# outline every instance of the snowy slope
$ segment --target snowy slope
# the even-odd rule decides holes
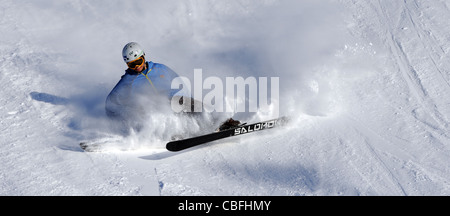
[[[419,0],[337,1],[193,1],[123,1],[45,0],[35,1],[3,0],[0,6],[0,83],[2,88],[0,106],[0,195],[450,195],[450,189],[450,59],[448,55],[450,48],[450,3],[444,0],[424,1]],[[77,146],[80,140],[109,136],[115,138],[104,113],[104,99],[126,69],[119,54],[128,41],[139,41],[146,49],[152,61],[164,63],[182,75],[192,77],[194,68],[202,68],[205,76],[280,76],[281,114],[295,116],[293,124],[284,130],[232,138],[176,154],[164,152],[164,140],[160,139],[168,130],[188,128],[188,123],[179,123],[168,114],[162,113],[149,123],[166,122],[142,135],[129,136],[122,145],[111,143],[114,147],[100,153],[85,153]]]

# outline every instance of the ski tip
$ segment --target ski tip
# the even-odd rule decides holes
[[[87,143],[85,142],[80,142],[79,145],[83,151],[86,151],[87,145]]]
[[[80,142],[80,144],[79,145],[84,152],[96,152],[100,151],[100,146],[94,145],[90,144],[92,143],[86,142]]]
[[[180,149],[179,148],[176,142],[177,141],[171,141],[173,142],[170,142],[166,144],[166,148],[168,151],[175,152],[182,150]]]

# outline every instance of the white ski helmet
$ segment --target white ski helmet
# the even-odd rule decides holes
[[[131,43],[126,44],[123,49],[122,51],[122,55],[125,62],[126,63],[130,62],[138,58],[143,55],[145,56],[144,50],[143,49],[138,43],[134,42],[129,42]]]

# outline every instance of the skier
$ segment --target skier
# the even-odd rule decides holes
[[[174,78],[178,77],[178,74],[163,64],[155,63],[151,61],[146,61],[146,56],[142,47],[137,42],[130,42],[124,46],[122,53],[123,59],[128,67],[121,79],[116,85],[107,97],[105,107],[107,116],[122,123],[120,128],[128,132],[128,128],[133,128],[138,131],[146,124],[142,121],[148,113],[148,110],[154,107],[158,107],[171,100],[175,97],[179,97],[179,105],[183,107],[183,111],[188,113],[193,111],[194,104],[198,102],[193,100],[188,92],[181,92],[177,89],[171,89],[171,83]],[[241,123],[230,118],[223,123],[218,130],[225,130],[236,126]],[[186,99],[191,101],[190,106],[182,104]]]

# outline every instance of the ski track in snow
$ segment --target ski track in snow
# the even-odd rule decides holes
[[[149,34],[147,29],[133,29],[128,21],[111,18],[110,14],[141,10],[120,2],[110,3],[110,7],[97,7],[99,3],[88,1],[43,1],[39,3],[5,0],[0,7],[0,29],[2,36],[0,47],[0,83],[3,87],[0,102],[0,195],[281,195],[450,195],[450,127],[450,36],[450,4],[443,0],[365,1],[340,0],[333,3],[340,6],[328,18],[339,21],[337,31],[346,36],[335,41],[339,46],[323,45],[316,53],[331,53],[325,56],[315,55],[315,49],[304,44],[323,44],[319,35],[326,34],[327,18],[312,25],[305,21],[291,22],[297,18],[317,18],[310,14],[294,12],[286,8],[309,8],[331,10],[327,3],[293,2],[286,5],[276,1],[262,1],[258,4],[248,1],[231,1],[211,3],[191,1],[164,3],[157,1],[147,4],[153,13],[146,13],[143,20],[155,20],[159,25],[148,22],[154,33]],[[249,76],[272,76],[264,68],[266,62],[278,70],[276,75],[295,82],[280,90],[281,99],[294,98],[285,102],[286,106],[295,105],[295,118],[290,126],[265,133],[235,137],[197,147],[178,153],[163,151],[163,141],[146,141],[131,138],[122,146],[110,147],[101,152],[85,153],[77,146],[81,140],[114,135],[108,129],[102,105],[106,95],[118,80],[124,67],[119,56],[122,45],[131,40],[141,40],[152,49],[151,55],[183,74],[191,72],[189,61],[231,76],[239,73]],[[285,14],[272,14],[273,32],[263,31],[255,23],[268,20],[260,16],[268,10]],[[146,33],[148,37],[128,36],[126,32],[134,30],[137,35]],[[237,71],[231,71],[226,64],[234,61]],[[286,30],[292,31],[292,37],[279,35]],[[294,42],[288,45],[281,44],[276,40]],[[256,37],[253,31],[261,31],[262,36]],[[263,50],[268,52],[267,56],[259,55]],[[292,56],[308,59],[302,61]],[[258,49],[262,43],[268,46]],[[277,58],[270,62],[265,58]]]

